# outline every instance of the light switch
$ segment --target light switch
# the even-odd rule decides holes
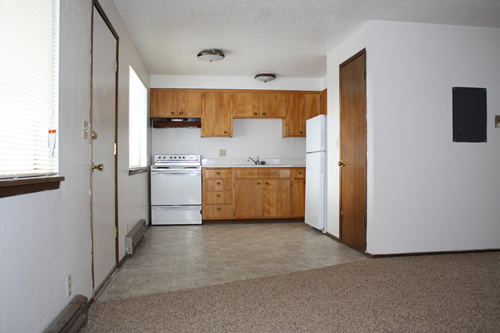
[[[226,149],[220,149],[219,152],[219,157],[226,157]]]
[[[82,135],[83,139],[88,139],[89,127],[88,121],[85,121],[84,119],[82,126]]]

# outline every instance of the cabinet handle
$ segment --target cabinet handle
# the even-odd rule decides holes
[[[302,175],[302,172],[300,170],[299,175]]]
[[[262,115],[266,115],[268,113],[263,112]]]
[[[215,196],[219,198],[220,196],[220,194],[218,194]]]
[[[254,115],[258,115],[258,113],[256,112],[254,112]]]
[[[181,114],[181,115],[185,113],[182,111],[180,111],[179,114]]]
[[[224,131],[224,134],[228,134],[228,131]]]
[[[220,182],[216,182],[217,186],[218,185],[222,184]]]
[[[269,185],[269,182],[265,182],[266,185]]]
[[[171,112],[171,115],[174,115],[175,113],[176,112]]]
[[[217,211],[220,211],[222,209],[219,207],[217,207]]]
[[[221,173],[220,172],[216,172],[216,175],[220,175]]]
[[[258,182],[257,181],[257,185],[260,185],[262,183]]]

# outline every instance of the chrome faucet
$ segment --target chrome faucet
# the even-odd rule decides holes
[[[252,163],[253,161],[255,165],[260,165],[261,163],[260,159],[259,161],[259,157],[258,155],[256,160],[252,159],[254,158],[248,157],[250,158],[246,161],[250,161],[251,159]]]

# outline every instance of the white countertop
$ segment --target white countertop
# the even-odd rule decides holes
[[[260,161],[264,161],[267,163],[264,165],[256,165],[252,162],[245,158],[238,158],[234,159],[226,158],[217,158],[213,159],[202,159],[202,167],[208,167],[219,168],[223,167],[240,168],[256,167],[260,168],[265,167],[275,167],[273,168],[282,167],[305,167],[305,158],[259,158]]]

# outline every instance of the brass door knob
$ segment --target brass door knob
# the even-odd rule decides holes
[[[339,161],[338,164],[339,167],[345,167],[345,165],[346,165],[344,161]]]
[[[92,163],[92,171],[96,170],[101,171],[103,171],[104,167],[104,165],[102,164],[94,165],[96,164]]]

